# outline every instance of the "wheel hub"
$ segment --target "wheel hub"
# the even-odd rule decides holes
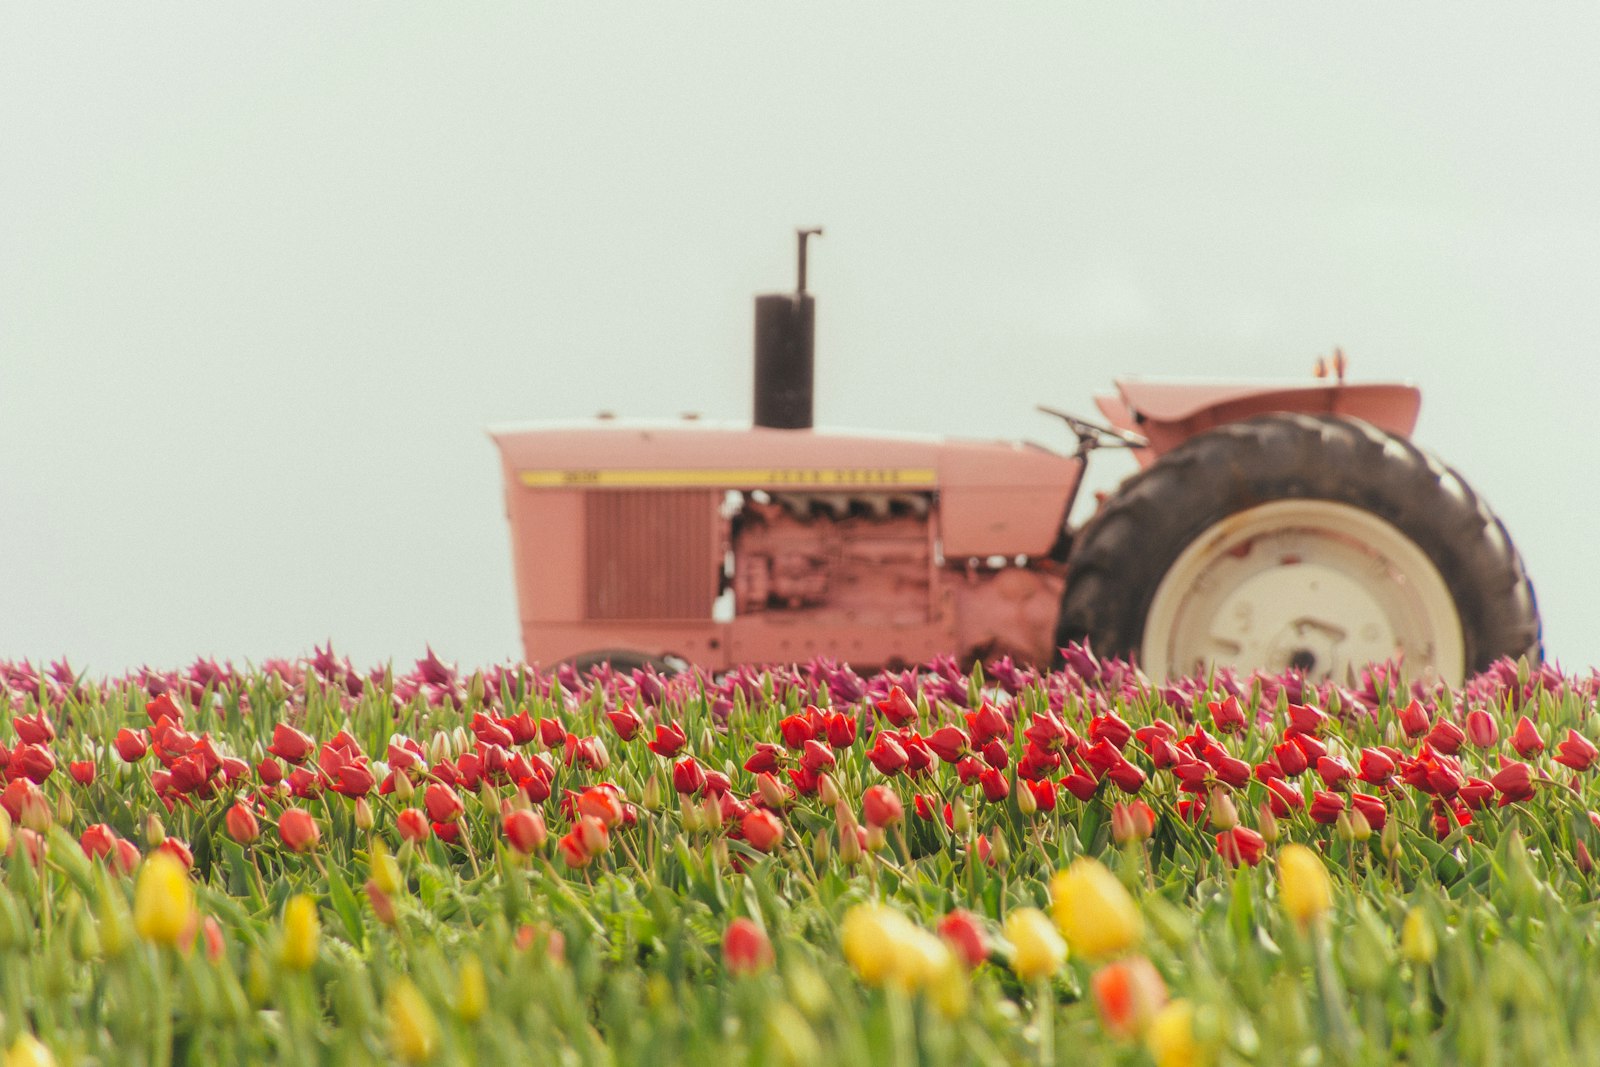
[[[1285,499],[1234,514],[1202,533],[1178,557],[1159,584],[1147,618],[1141,658],[1146,670],[1159,676],[1187,673],[1203,662],[1230,665],[1242,670],[1300,671],[1314,680],[1347,680],[1368,663],[1399,658],[1414,675],[1434,673],[1456,682],[1464,674],[1464,646],[1453,599],[1433,563],[1398,529],[1362,509],[1327,501]]]

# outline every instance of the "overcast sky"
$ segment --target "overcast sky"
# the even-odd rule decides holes
[[[437,651],[469,664],[518,656],[519,641],[492,423],[593,414],[749,418],[751,294],[793,285],[793,227],[824,224],[810,272],[818,302],[817,419],[827,425],[1036,440],[1066,449],[1071,441],[1034,403],[1093,413],[1092,397],[1116,376],[1303,377],[1317,356],[1342,345],[1357,379],[1410,379],[1425,390],[1417,440],[1461,471],[1502,516],[1526,559],[1544,614],[1547,651],[1570,669],[1600,663],[1596,401],[1600,387],[1600,10],[1591,4],[1070,5],[774,4],[7,6],[0,13],[0,657],[68,658],[96,674],[211,655],[242,662],[302,653],[327,637],[362,665]],[[1132,465],[1097,456],[1096,485],[1112,486]]]

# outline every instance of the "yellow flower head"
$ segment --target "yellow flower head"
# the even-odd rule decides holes
[[[841,923],[841,941],[845,957],[864,983],[871,985],[894,985],[909,991],[925,988],[935,981],[946,965],[951,954],[943,939],[919,927],[898,910],[880,904],[863,904],[852,907]]]
[[[1403,958],[1416,965],[1425,966],[1433,962],[1437,954],[1437,938],[1426,913],[1421,907],[1414,907],[1407,913],[1402,927],[1400,948]]]
[[[55,1067],[57,1061],[49,1049],[30,1033],[23,1031],[4,1054],[4,1067]]]
[[[1302,927],[1309,925],[1327,912],[1332,907],[1332,885],[1327,870],[1316,853],[1304,845],[1290,844],[1281,851],[1278,861],[1280,899],[1287,914]]]
[[[180,861],[165,851],[156,851],[142,862],[136,884],[134,918],[135,930],[142,939],[156,944],[175,945],[195,921],[195,895],[186,870]]]
[[[1011,912],[1005,921],[1004,934],[1013,947],[1012,970],[1024,980],[1050,977],[1058,971],[1066,960],[1068,947],[1047,916],[1037,908],[1021,908]]]
[[[390,1043],[398,1059],[407,1064],[424,1063],[436,1053],[439,1041],[439,1032],[436,1019],[428,1003],[416,986],[408,978],[401,978],[391,989],[386,999],[385,1013],[388,1025]]]
[[[469,954],[463,959],[459,973],[457,1009],[462,1020],[471,1023],[482,1017],[486,1009],[488,996],[485,972],[478,956]]]
[[[1178,999],[1170,1002],[1156,1013],[1149,1025],[1144,1038],[1146,1048],[1158,1067],[1205,1067],[1211,1061],[1210,1050],[1197,1041],[1194,1030],[1194,1006],[1188,999]]]
[[[398,895],[405,888],[398,863],[381,840],[373,842],[369,863],[371,879],[381,891],[391,897]]]
[[[1111,871],[1094,859],[1082,858],[1053,877],[1050,888],[1054,918],[1073,953],[1092,959],[1102,959],[1122,953],[1136,946],[1142,937],[1143,923],[1136,904],[1121,883]]]
[[[317,960],[320,935],[320,921],[315,900],[308,895],[300,894],[290,899],[285,907],[283,918],[282,962],[288,968],[298,971],[308,970]]]

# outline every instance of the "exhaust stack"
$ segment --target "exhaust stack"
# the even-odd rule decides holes
[[[813,425],[814,367],[814,300],[806,290],[807,238],[824,233],[821,227],[798,229],[798,282],[796,292],[757,295],[755,312],[754,425],[782,429],[810,429]]]

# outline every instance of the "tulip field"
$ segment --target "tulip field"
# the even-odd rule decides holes
[[[947,661],[865,677],[830,661],[710,675],[455,668],[430,652],[414,666],[358,670],[330,649],[241,669],[211,661],[111,678],[79,677],[69,665],[1,661],[0,802],[0,1048],[5,1064],[364,1064],[1437,1064],[1600,1063],[1600,935],[1594,855],[1600,850],[1599,677],[1504,661],[1454,692],[1380,667],[1342,685],[1230,672],[1154,684],[1130,665],[1072,647],[1061,671]]]

